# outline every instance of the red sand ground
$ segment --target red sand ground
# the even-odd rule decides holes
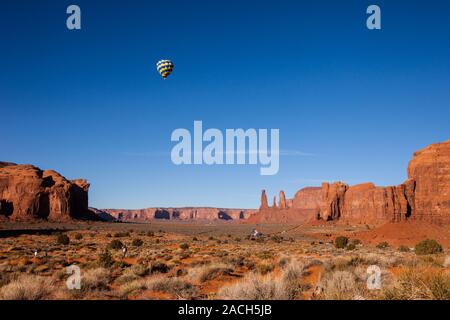
[[[373,243],[375,244],[386,240],[390,245],[405,245],[412,246],[425,239],[434,239],[440,242],[444,246],[450,246],[450,228],[433,225],[422,222],[408,222],[406,223],[389,223],[368,231],[360,232],[355,233],[354,237],[357,238],[366,243]]]

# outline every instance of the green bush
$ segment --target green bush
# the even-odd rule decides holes
[[[123,243],[119,240],[117,239],[112,240],[109,244],[107,248],[117,250],[122,248],[123,247]]]
[[[186,243],[181,243],[179,247],[183,250],[185,250],[189,249],[189,245]]]
[[[405,246],[406,245],[402,245],[397,249],[401,252],[408,252],[410,251],[409,247]]]
[[[356,245],[352,242],[353,243],[349,243],[346,247],[346,250],[354,250],[356,249]]]
[[[357,239],[352,239],[350,242],[350,243],[355,245],[356,246],[361,244],[362,243],[361,240]]]
[[[132,246],[137,247],[138,247],[142,246],[144,242],[142,242],[144,241],[138,238],[134,239],[133,238],[132,245]]]
[[[70,241],[69,237],[65,234],[58,234],[56,240],[58,244],[67,245],[71,242]]]
[[[389,247],[389,243],[385,241],[382,242],[379,243],[379,245],[378,243],[376,247],[380,249],[385,249]]]
[[[335,247],[339,249],[342,249],[346,247],[348,243],[348,238],[344,236],[340,236],[335,239]]]
[[[443,250],[442,246],[437,242],[438,241],[428,239],[420,242],[415,246],[415,252],[417,255],[421,255],[432,254],[441,253]]]
[[[84,236],[80,233],[76,233],[74,237],[76,240],[81,240],[83,237]]]

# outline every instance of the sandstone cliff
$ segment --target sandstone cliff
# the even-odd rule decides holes
[[[367,183],[351,186],[341,182],[330,183],[323,183],[321,187],[310,187],[299,190],[293,199],[284,200],[284,192],[280,193],[280,208],[261,206],[260,211],[249,220],[253,222],[281,222],[285,221],[298,222],[305,222],[317,220],[334,221],[357,224],[382,224],[388,222],[397,222],[409,220],[417,220],[430,222],[443,225],[450,224],[450,139],[448,141],[431,145],[415,153],[408,167],[408,179],[403,183],[396,186],[378,187],[371,183]],[[281,209],[281,203],[285,205]]]
[[[28,221],[38,219],[42,220],[59,221],[69,220],[73,218],[82,219],[94,217],[88,209],[88,195],[89,183],[85,180],[81,179],[75,180],[68,180],[53,170],[42,170],[31,165],[17,165],[12,163],[0,162],[0,217],[3,219]]]
[[[133,210],[121,209],[106,209],[98,210],[98,212],[102,212],[103,215],[107,214],[117,220],[122,221],[147,221],[155,219],[170,220],[206,220],[210,221],[215,220],[233,221],[244,220],[257,212],[257,210],[241,209],[209,208],[211,207],[185,207],[183,208],[149,208]]]

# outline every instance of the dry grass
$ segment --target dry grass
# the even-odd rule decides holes
[[[108,285],[111,279],[110,271],[104,268],[98,268],[94,269],[91,269],[81,273],[81,289],[84,291],[100,290],[104,290],[108,289]]]
[[[424,270],[413,268],[406,268],[397,279],[383,290],[384,298],[390,300],[423,300],[427,299],[440,300],[450,300],[450,274],[447,272],[424,272]]]
[[[317,292],[320,299],[331,300],[350,300],[354,299],[359,296],[359,292],[357,288],[357,284],[355,276],[351,272],[345,271],[335,271],[328,274],[323,278],[321,280],[318,285]]]
[[[143,290],[148,290],[158,292],[167,293],[177,297],[179,299],[192,299],[198,295],[198,289],[189,282],[176,278],[168,278],[164,276],[159,275],[157,276],[151,277],[143,280],[140,284]]]
[[[294,262],[285,267],[280,276],[269,275],[265,276],[259,276],[253,273],[248,274],[245,278],[231,285],[221,288],[218,293],[218,298],[228,300],[291,300],[296,298],[302,290],[302,286],[299,281],[303,274],[304,267],[303,264]]]
[[[0,299],[5,300],[38,300],[51,299],[52,294],[55,290],[53,280],[47,277],[38,276],[32,275],[20,275],[19,278],[10,282],[6,285],[0,288]]]
[[[227,264],[219,263],[215,263],[217,264],[212,264],[200,266],[195,267],[189,270],[189,274],[190,278],[194,280],[202,283],[207,281],[212,280],[218,277],[226,275],[230,275],[234,271],[232,266]]]

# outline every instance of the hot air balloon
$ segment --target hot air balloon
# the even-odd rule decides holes
[[[174,68],[174,65],[172,61],[168,60],[161,60],[157,62],[156,67],[157,65],[157,70],[163,78],[164,79],[165,79],[170,75]]]

